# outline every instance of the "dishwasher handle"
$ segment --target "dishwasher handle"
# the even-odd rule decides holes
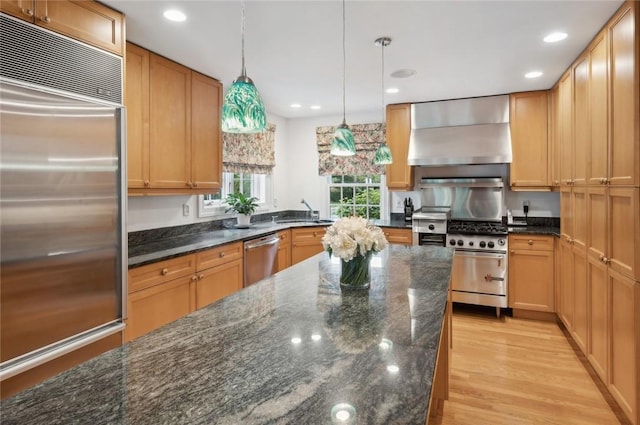
[[[275,234],[268,237],[260,238],[262,239],[246,242],[245,241],[244,248],[245,250],[249,250],[257,248],[262,246],[269,245],[277,244],[279,240],[279,239]]]

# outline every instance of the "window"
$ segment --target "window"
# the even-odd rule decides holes
[[[383,181],[384,177],[380,175],[363,176],[343,175],[335,175],[330,176],[329,189],[330,218],[338,218],[355,214],[368,219],[380,219],[383,213],[381,210],[384,204],[383,200],[386,196],[385,186]]]
[[[268,196],[268,185],[270,181],[270,176],[263,174],[233,173],[228,172],[223,172],[221,189],[218,193],[214,194],[201,195],[199,205],[199,217],[223,214],[226,207],[223,201],[230,193],[240,192],[248,196],[252,196],[258,198],[258,202],[262,207],[266,207]]]

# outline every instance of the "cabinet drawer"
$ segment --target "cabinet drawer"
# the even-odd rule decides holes
[[[553,236],[533,235],[509,235],[509,249],[514,250],[550,251],[553,251]]]
[[[238,243],[227,244],[197,253],[196,268],[199,271],[212,267],[223,264],[230,261],[243,258],[243,242],[236,242]]]
[[[128,270],[128,293],[132,293],[176,278],[189,275],[195,273],[195,255],[191,254],[164,261],[151,264]]]
[[[326,232],[326,227],[306,227],[304,228],[297,228],[291,229],[292,235],[292,242],[294,243],[299,242],[310,242],[315,241],[320,242],[322,238]]]
[[[382,228],[383,232],[386,238],[389,243],[411,245],[412,243],[412,231],[409,229],[387,228]]]

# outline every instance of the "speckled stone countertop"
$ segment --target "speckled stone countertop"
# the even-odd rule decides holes
[[[391,245],[372,260],[371,288],[363,294],[341,293],[338,283],[340,266],[325,253],[317,255],[121,347],[110,351],[0,403],[3,425],[32,424],[172,424],[332,424],[332,408],[342,403],[352,405],[356,419],[346,423],[369,424],[425,424],[442,321],[446,303],[453,251],[449,248]]]
[[[128,245],[128,268],[138,267],[147,264],[180,256],[229,243],[248,240],[293,227],[328,226],[332,224],[331,222],[316,223],[312,222],[290,222],[278,224],[267,221],[254,223],[247,229],[230,228],[192,234],[179,235],[136,245]],[[407,228],[407,224],[402,220],[392,219],[394,220],[374,220],[374,224],[384,227]]]
[[[508,228],[508,232],[511,234],[526,234],[549,235],[559,237],[560,235],[560,228],[553,226],[513,226]]]

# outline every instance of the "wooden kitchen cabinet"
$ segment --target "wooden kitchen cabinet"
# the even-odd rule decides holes
[[[580,57],[574,65],[572,74],[573,78],[573,148],[572,156],[573,164],[573,173],[571,185],[577,185],[582,186],[586,184],[587,176],[587,154],[590,150],[591,140],[589,114],[589,57],[588,52]]]
[[[589,325],[588,326],[589,333],[587,351],[587,357],[592,366],[603,382],[607,382],[608,375],[609,349],[609,329],[608,327],[610,314],[607,266],[600,260],[588,255],[587,264],[587,273],[589,297],[588,310]]]
[[[558,312],[558,315],[568,331],[571,331],[573,327],[573,300],[574,284],[573,271],[574,267],[573,260],[573,252],[570,242],[564,239],[559,242],[560,253],[559,251],[560,267],[559,275],[560,279],[557,283],[559,287],[560,300]]]
[[[560,186],[570,186],[573,181],[573,153],[574,149],[573,136],[573,115],[572,111],[573,105],[573,94],[571,69],[568,69],[559,80],[559,123],[560,135],[559,140],[560,162]]]
[[[215,192],[221,186],[222,148],[220,118],[222,99],[222,85],[216,80],[195,72],[181,65],[127,42],[126,99],[128,126],[127,130],[128,174],[129,194],[190,194]]]
[[[0,11],[18,18],[86,43],[123,57],[125,36],[125,20],[122,14],[98,2],[82,0],[3,0],[0,4]]]
[[[546,189],[550,188],[549,173],[548,118],[548,96],[546,91],[537,91],[533,92],[515,93],[510,95],[510,125],[513,161],[510,165],[510,184],[513,190],[517,190],[521,188]]]
[[[613,187],[609,187],[609,224],[610,248],[608,258],[610,268],[623,275],[640,282],[640,188]]]
[[[575,247],[581,249],[586,250],[587,242],[587,189],[584,187],[574,187],[571,191],[571,196],[573,221],[572,242]]]
[[[128,292],[131,293],[157,285],[180,277],[193,275],[196,269],[196,257],[193,255],[186,255],[130,269],[128,272]]]
[[[601,32],[594,40],[590,47],[589,66],[589,120],[590,140],[588,156],[587,185],[598,185],[605,184],[608,177],[608,159],[609,155],[608,130],[609,113],[608,106],[608,99],[609,93],[608,86],[609,78],[608,74],[606,32]]]
[[[413,190],[414,184],[412,167],[407,164],[409,141],[411,130],[411,104],[394,104],[386,106],[386,141],[391,151],[393,159],[393,163],[386,166],[386,183],[389,190]]]
[[[608,388],[622,409],[635,425],[640,423],[640,350],[639,346],[640,336],[640,282],[634,282],[626,277],[610,270],[609,275],[609,281],[611,305],[611,320],[610,324],[611,340],[610,350],[611,356],[611,370],[608,383]]]
[[[555,85],[549,92],[549,151],[549,161],[550,173],[549,182],[553,189],[555,190],[559,188],[561,175],[560,168],[560,159],[561,155],[560,146],[561,131],[560,108],[560,102],[559,85]]]
[[[553,236],[529,235],[509,235],[509,307],[516,309],[550,312],[555,312],[554,258],[553,243]]]
[[[220,265],[197,272],[196,295],[196,308],[199,309],[219,300],[240,290],[243,286],[243,259],[227,261]]]
[[[382,229],[384,234],[386,238],[389,243],[408,245],[412,245],[413,241],[412,229],[403,229],[397,228],[383,227]]]
[[[292,262],[292,253],[291,230],[287,229],[276,233],[279,239],[278,246],[278,250],[276,256],[276,268],[275,272],[281,271],[291,266]]]
[[[293,265],[323,251],[322,238],[326,231],[326,227],[303,227],[299,228],[291,228],[291,241],[292,245],[291,254],[291,264]]]
[[[566,186],[561,188],[560,193],[560,237],[570,242],[574,235],[574,222],[573,201],[571,188]]]
[[[640,81],[640,66],[638,57],[640,38],[640,8],[637,2],[627,1],[614,16],[607,27],[607,33],[610,49],[610,103],[611,107],[610,118],[610,127],[611,133],[609,162],[610,166],[608,182],[612,185],[640,186],[640,121],[639,117]]]
[[[574,245],[572,248],[572,259],[573,265],[572,269],[573,281],[573,312],[571,333],[575,341],[583,353],[587,354],[588,334],[588,302],[587,271],[587,260],[586,251],[582,248]]]

